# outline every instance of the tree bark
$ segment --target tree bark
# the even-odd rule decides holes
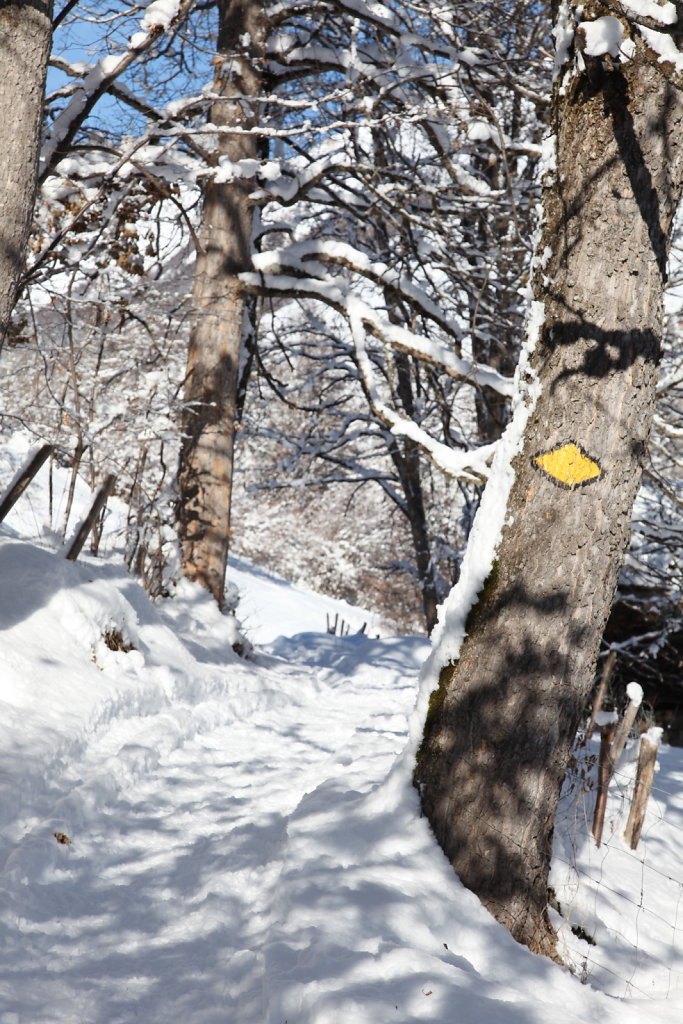
[[[389,445],[389,453],[399,478],[404,498],[404,510],[410,527],[423,612],[427,634],[431,633],[437,621],[439,599],[435,564],[429,535],[420,467],[421,452],[419,446],[409,438],[403,438],[400,446],[395,438]],[[397,379],[396,384],[397,396],[406,415],[413,420],[416,414],[411,373],[411,358],[403,353],[394,353],[394,361]]]
[[[683,179],[683,101],[662,67],[639,41],[635,59],[623,64],[605,61],[554,93],[553,113],[558,171],[544,193],[544,224],[539,253],[544,254],[535,276],[535,297],[544,304],[544,320],[531,364],[542,389],[526,427],[522,452],[513,461],[515,473],[496,561],[467,623],[467,635],[457,662],[442,668],[439,689],[433,693],[415,773],[424,810],[443,849],[463,881],[518,940],[538,952],[555,955],[555,937],[547,918],[547,881],[557,800],[579,721],[591,689],[599,645],[630,530],[630,515],[641,477],[641,461],[650,429],[661,332],[662,302],[670,226],[680,198]],[[591,16],[615,13],[605,4],[592,3]]]
[[[251,180],[237,177],[221,183],[210,177],[204,190],[202,218],[193,289],[193,306],[182,419],[182,440],[178,476],[178,528],[184,575],[204,585],[222,607],[229,542],[234,440],[241,352],[246,316],[246,300],[237,275],[252,268],[252,209],[249,195],[255,186]],[[254,129],[258,124],[262,83],[259,60],[262,56],[265,30],[260,0],[221,0],[219,35],[209,122],[223,128]],[[243,159],[259,159],[262,149],[258,134],[220,134],[216,136],[216,165],[223,158],[233,163]]]
[[[421,451],[418,445],[407,437],[401,446],[394,440],[389,445],[388,450],[400,481],[404,501],[401,507],[409,523],[415,559],[417,583],[421,596],[422,610],[427,634],[431,633],[438,619],[438,594],[436,578],[436,568],[430,543],[420,470],[420,461]]]
[[[47,61],[50,49],[52,4],[49,0],[10,0],[0,6],[0,109],[3,113],[5,143],[0,149],[0,347],[4,341],[15,300],[18,282],[23,272],[27,240],[34,206]]]

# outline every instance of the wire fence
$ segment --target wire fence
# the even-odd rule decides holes
[[[624,987],[620,995],[638,995],[649,999],[666,997],[683,983],[683,868],[680,874],[668,863],[664,869],[651,861],[668,847],[671,854],[672,836],[683,832],[683,803],[677,808],[675,790],[654,784],[638,849],[632,851],[622,837],[635,780],[635,771],[621,766],[614,770],[610,794],[610,818],[613,828],[597,847],[591,828],[596,789],[597,756],[584,748],[575,768],[567,777],[560,807],[558,825],[569,851],[557,843],[553,856],[553,885],[563,919],[578,938],[585,938],[580,949],[577,942],[569,943],[574,959],[579,960],[584,981],[596,981],[603,972]],[[642,985],[641,976],[649,977],[649,990]],[[597,940],[591,936],[591,929],[602,936]],[[564,882],[561,876],[562,867],[568,873]],[[614,880],[622,873],[622,885]]]
[[[668,813],[660,804],[669,804],[674,794],[662,786],[653,786],[639,845],[633,852],[622,838],[635,781],[635,772],[618,768],[614,771],[610,791],[609,819],[614,829],[597,846],[591,828],[597,788],[597,755],[579,747],[576,768],[568,773],[556,822],[556,834],[570,844],[569,853],[555,842],[551,880],[563,921],[576,938],[585,940],[580,945],[565,936],[568,965],[585,981],[614,995],[668,998],[673,988],[683,987],[683,875],[648,862],[648,855],[657,856],[658,831],[670,839],[671,833],[683,833],[683,801],[679,810],[680,822],[674,819],[678,810],[673,806]],[[617,889],[615,864],[608,863],[608,858],[620,865],[625,862],[637,868],[637,882],[631,874]],[[525,853],[524,844],[486,821],[486,827]],[[664,898],[672,913],[661,913],[657,900]],[[559,864],[570,876],[564,881],[557,877]],[[613,980],[611,987],[605,983],[604,974]],[[644,987],[640,974],[646,978],[649,988]]]

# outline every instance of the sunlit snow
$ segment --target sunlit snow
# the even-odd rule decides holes
[[[250,661],[231,651],[232,624],[200,589],[184,583],[173,598],[154,605],[116,561],[116,505],[108,526],[108,557],[65,561],[58,538],[45,525],[48,498],[43,475],[27,491],[1,530],[0,787],[2,967],[0,971],[0,1024],[413,1024],[585,1024],[679,1023],[683,1004],[680,832],[683,827],[683,760],[678,750],[664,748],[640,849],[630,852],[620,839],[633,769],[633,748],[627,747],[607,813],[604,844],[597,852],[585,826],[594,799],[588,782],[575,771],[562,798],[552,882],[564,916],[557,920],[575,975],[517,945],[458,881],[419,814],[406,731],[428,642],[417,637],[377,638],[370,616],[237,563],[230,573],[243,595],[238,611],[256,649]],[[17,441],[2,453],[0,484],[6,486],[27,450]],[[344,637],[325,633],[327,616],[335,609],[351,631]],[[80,483],[76,498],[81,515],[90,495]],[[60,471],[53,478],[53,502],[60,502]]]
[[[577,31],[583,33],[585,40],[585,53],[591,56],[600,56],[608,54],[614,57],[618,57],[624,33],[624,28],[618,18],[611,16],[604,16],[591,21],[583,21],[577,27]]]
[[[148,5],[145,11],[141,24],[143,28],[148,29],[160,27],[164,29],[168,27],[173,19],[177,16],[179,7],[179,0],[153,0]]]

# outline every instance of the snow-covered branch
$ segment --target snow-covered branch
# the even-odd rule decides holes
[[[43,182],[69,150],[74,139],[98,100],[125,71],[153,46],[158,37],[187,16],[193,5],[193,0],[151,0],[140,23],[142,31],[135,32],[128,40],[128,47],[124,53],[107,55],[87,70],[82,80],[74,91],[67,105],[53,121],[43,146],[40,159],[39,182]]]
[[[295,267],[280,267],[282,273],[246,273],[241,275],[242,282],[256,293],[310,298],[320,300],[350,318],[350,309],[353,305],[355,313],[377,338],[396,349],[411,355],[443,370],[447,375],[479,387],[489,387],[506,397],[512,394],[512,380],[503,376],[491,368],[457,356],[444,344],[424,337],[389,321],[356,296],[351,289],[330,278],[323,279],[303,276],[291,276]],[[253,259],[257,268],[261,261],[258,253]]]
[[[384,402],[379,393],[365,345],[365,326],[366,308],[364,303],[352,297],[347,300],[347,309],[354,343],[356,362],[372,409],[376,416],[383,421],[394,435],[405,437],[418,444],[439,469],[452,477],[480,484],[488,474],[488,464],[493,456],[495,444],[485,445],[472,451],[459,452],[432,437],[414,421],[398,413]]]

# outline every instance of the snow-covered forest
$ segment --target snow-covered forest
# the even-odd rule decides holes
[[[548,61],[538,49],[548,42],[545,17],[530,4],[510,23],[503,11],[460,28],[447,8],[342,4],[283,5],[262,34],[255,159],[232,159],[233,132],[221,151],[209,118],[217,27],[215,5],[152,4],[146,11],[126,3],[72,10],[55,31],[48,83],[48,123],[28,274],[8,340],[3,379],[14,394],[8,426],[21,424],[58,446],[63,462],[78,458],[94,484],[108,471],[118,474],[117,493],[132,496],[129,561],[158,582],[173,555],[160,550],[174,526],[173,494],[192,316],[192,284],[207,183],[248,195],[254,253],[241,276],[251,294],[245,301],[232,544],[235,551],[388,614],[399,628],[424,629],[455,579],[494,443],[504,424],[521,333],[530,260]]]
[[[0,156],[0,483],[6,490],[41,445],[47,458],[0,526],[4,595],[2,878],[5,967],[0,970],[0,1024],[186,1019],[192,1022],[502,1021],[680,1019],[683,979],[679,864],[683,635],[681,596],[683,242],[678,207],[683,189],[683,62],[676,4],[654,0],[508,3],[298,0],[67,0],[46,11],[12,0],[0,14],[0,101],[8,112],[6,153]],[[639,843],[624,842],[642,736],[660,739],[657,772]],[[63,557],[102,485],[110,494],[75,562]],[[613,729],[636,693],[628,741],[602,781]],[[608,792],[601,840],[590,834],[598,789]]]

